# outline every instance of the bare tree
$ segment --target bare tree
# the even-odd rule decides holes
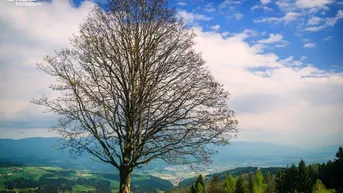
[[[227,103],[229,94],[223,90],[223,86],[216,82],[199,54],[192,49],[195,35],[181,20],[177,18],[175,9],[168,8],[166,0],[120,0],[109,2],[105,8],[96,6],[85,21],[80,26],[79,34],[74,36],[71,40],[72,49],[63,49],[52,56],[44,57],[44,64],[38,64],[39,69],[56,78],[58,83],[49,88],[60,93],[60,97],[50,99],[43,97],[32,102],[47,107],[47,110],[61,116],[58,126],[54,127],[65,140],[65,145],[72,148],[74,153],[78,155],[85,151],[102,161],[111,164],[120,171],[120,193],[130,193],[130,175],[134,168],[144,166],[152,160],[158,158],[173,164],[189,164],[204,163],[214,152],[207,144],[224,145],[237,133],[237,122],[232,111],[228,108]]]

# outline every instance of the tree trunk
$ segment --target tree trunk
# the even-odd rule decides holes
[[[120,189],[119,193],[130,193],[131,174],[132,170],[130,170],[130,168],[123,166],[121,166],[120,169]]]

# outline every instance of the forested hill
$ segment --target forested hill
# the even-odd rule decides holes
[[[293,164],[285,168],[263,168],[249,167],[239,168],[219,173],[208,175],[204,177],[200,174],[197,178],[189,179],[180,183],[180,186],[170,191],[172,193],[237,193],[294,193],[298,192],[307,193],[343,193],[343,148],[339,146],[338,150],[333,158],[325,163],[314,163],[306,164],[305,160],[300,160],[297,165]]]
[[[205,179],[211,179],[215,176],[219,178],[220,180],[224,180],[227,176],[229,174],[230,174],[234,177],[238,177],[242,174],[248,173],[252,173],[256,172],[259,168],[258,167],[254,167],[248,166],[250,167],[240,167],[233,169],[232,169],[217,173],[209,174],[205,176]],[[270,173],[275,174],[281,169],[285,169],[282,167],[268,167],[266,168],[260,168],[261,171],[263,175],[265,175],[270,172]],[[184,180],[179,183],[179,186],[190,186],[196,179],[196,177],[192,178],[189,178]]]

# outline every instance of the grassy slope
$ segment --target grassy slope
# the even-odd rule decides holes
[[[5,184],[7,180],[12,180],[16,178],[22,177],[26,179],[30,179],[38,181],[41,176],[45,174],[50,173],[54,175],[48,179],[64,178],[75,181],[79,178],[88,179],[93,178],[93,179],[109,181],[112,192],[117,192],[119,188],[119,180],[118,175],[97,173],[89,173],[85,171],[79,171],[62,176],[59,176],[58,173],[62,171],[63,173],[63,169],[58,167],[45,167],[17,166],[10,166],[6,167],[0,167],[0,190],[6,189]],[[172,186],[171,182],[157,178],[152,176],[132,175],[132,189],[138,190],[143,189],[148,192],[162,189],[171,188]],[[78,184],[72,187],[74,192],[75,191],[95,190],[95,187]]]

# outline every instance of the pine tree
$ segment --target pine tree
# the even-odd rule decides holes
[[[230,173],[226,178],[225,183],[224,181],[224,186],[226,193],[235,193],[236,189],[236,180]]]
[[[290,168],[288,170],[285,177],[286,189],[287,192],[295,192],[297,191],[297,187],[298,183],[297,182],[298,176],[299,174],[298,169],[293,163]]]
[[[333,171],[334,182],[336,190],[337,193],[343,193],[343,148],[341,147],[339,147],[339,148],[334,159],[333,168],[334,168]]]
[[[200,174],[197,179],[194,185],[193,183],[192,186],[190,188],[190,193],[205,193],[205,185],[204,180],[202,175]]]
[[[264,192],[269,193],[275,193],[277,192],[276,185],[276,179],[275,175],[269,172],[268,173],[265,177],[264,180],[264,182],[267,186],[266,191]]]
[[[281,170],[280,169],[277,173],[276,180],[276,189],[278,193],[284,193],[288,191],[286,191],[285,182],[285,172]]]
[[[327,191],[324,185],[323,185],[321,180],[317,179],[316,182],[313,187],[312,192],[313,193],[326,193]]]
[[[311,192],[311,184],[308,169],[303,159],[299,163],[298,172],[298,176],[296,180],[297,180],[297,186],[296,188],[298,192],[309,193]]]
[[[253,185],[252,192],[255,193],[264,193],[267,187],[267,185],[263,183],[263,177],[262,173],[260,169],[258,169],[256,173],[253,177]]]
[[[223,192],[223,188],[220,183],[220,179],[218,175],[214,175],[212,178],[211,182],[207,185],[207,193],[218,193]]]
[[[249,190],[249,184],[248,180],[249,176],[246,174],[241,174],[237,180],[236,185],[236,193],[252,193]]]
[[[343,148],[341,147],[339,147],[338,152],[336,154],[335,161],[343,161]]]

